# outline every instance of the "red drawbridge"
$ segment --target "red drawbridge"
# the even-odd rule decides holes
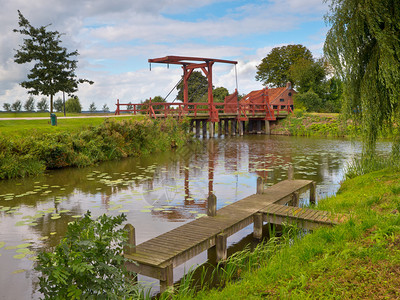
[[[148,114],[151,118],[168,117],[188,117],[195,120],[203,120],[213,123],[218,122],[222,119],[226,119],[235,120],[241,122],[253,119],[272,121],[279,117],[284,117],[292,110],[288,107],[287,109],[273,109],[269,101],[267,88],[249,93],[239,101],[237,88],[233,94],[229,95],[225,98],[223,103],[214,102],[213,96],[212,69],[214,63],[224,63],[236,65],[237,61],[225,60],[210,58],[173,56],[167,56],[162,58],[148,59],[151,68],[151,63],[174,64],[181,65],[183,72],[183,102],[152,102],[151,99],[145,103],[121,103],[118,99],[115,114],[118,115],[122,112],[137,114]],[[208,82],[208,102],[189,102],[188,85],[188,81],[193,71],[198,68],[202,70],[206,77]]]

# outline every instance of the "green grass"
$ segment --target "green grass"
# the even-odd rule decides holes
[[[50,133],[70,131],[77,131],[84,127],[91,126],[97,126],[103,123],[104,119],[109,118],[115,119],[112,116],[106,116],[103,118],[86,118],[64,119],[57,119],[57,126],[51,126],[50,122],[50,118],[45,120],[42,119],[38,120],[33,119],[27,120],[22,119],[20,120],[0,120],[0,134],[6,135],[19,135],[23,136],[32,134],[32,132],[39,133]],[[143,116],[129,116],[125,117],[121,117],[115,118],[119,120],[124,119],[128,119],[132,118],[139,119],[143,118]]]
[[[225,282],[223,286],[209,290],[204,287],[196,296],[186,291],[182,294],[176,292],[171,298],[176,299],[250,299],[368,299],[372,298],[393,299],[400,298],[400,173],[389,169],[385,169],[348,180],[343,183],[337,195],[320,201],[318,209],[347,214],[349,220],[333,228],[321,228],[308,235],[286,234],[278,243],[274,241],[263,245],[256,253],[248,251],[235,255],[231,262],[236,268],[232,277]],[[250,262],[248,268],[244,262]]]

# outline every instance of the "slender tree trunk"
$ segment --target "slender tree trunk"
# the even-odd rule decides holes
[[[50,95],[50,113],[53,113],[53,95]]]

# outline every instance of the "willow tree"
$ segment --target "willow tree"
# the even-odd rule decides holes
[[[324,47],[325,54],[337,73],[342,79],[344,83],[344,110],[346,117],[359,120],[363,130],[364,152],[368,157],[374,154],[377,137],[380,131],[386,128],[391,128],[398,118],[400,94],[400,0],[331,0],[329,13],[325,16],[327,23],[332,26],[327,35]],[[399,139],[397,138],[393,148],[393,152],[399,152]]]

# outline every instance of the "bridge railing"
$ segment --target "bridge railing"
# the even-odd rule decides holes
[[[214,103],[210,106],[208,102],[195,102],[186,104],[180,102],[176,103],[156,102],[150,102],[137,104],[127,103],[120,103],[117,99],[117,108],[114,114],[119,115],[120,113],[147,114],[154,118],[162,116],[166,117],[169,116],[174,116],[181,117],[189,115],[193,117],[208,115],[216,117],[220,114],[235,114],[235,111],[238,116],[244,116],[247,120],[247,117],[261,114],[265,114],[267,116],[274,117],[278,116],[283,112],[288,113],[292,112],[290,106],[284,109],[276,108],[278,109],[273,109],[270,104],[264,103]]]

